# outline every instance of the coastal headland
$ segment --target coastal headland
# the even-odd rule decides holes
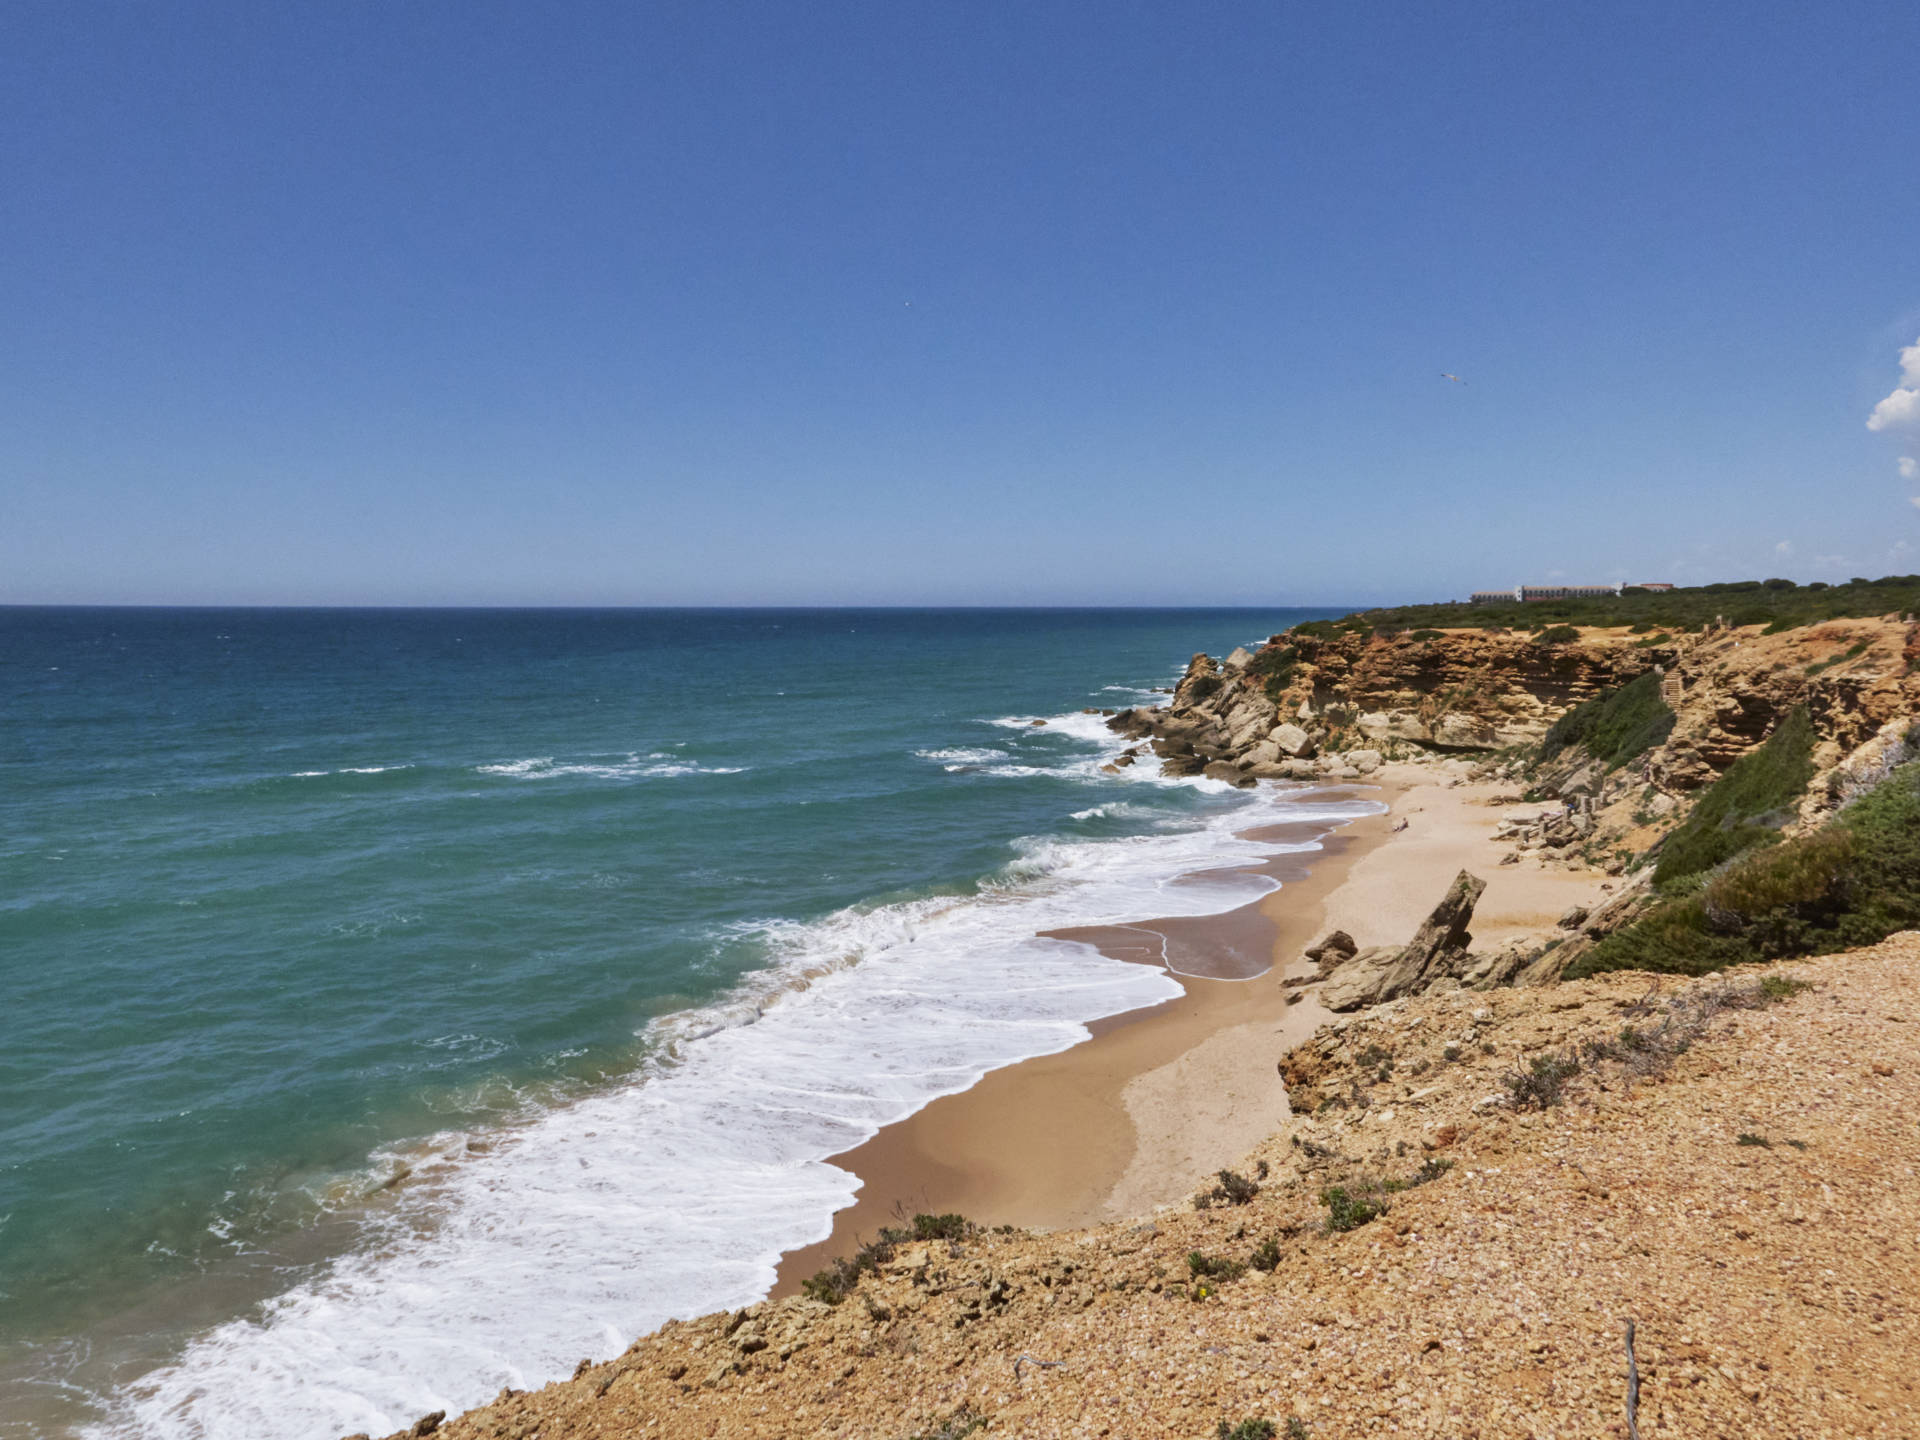
[[[773,1297],[746,1309],[668,1325],[566,1381],[410,1429],[461,1437],[664,1436],[1284,1436],[1907,1435],[1920,1425],[1911,1361],[1920,1346],[1920,1231],[1908,1190],[1920,1153],[1920,892],[1907,857],[1920,803],[1916,626],[1899,613],[1798,623],[1401,629],[1357,622],[1297,628],[1256,652],[1194,659],[1168,707],[1114,715],[1136,765],[1376,799],[1382,807],[1270,862],[1275,892],[1227,915],[1071,933],[1120,959],[1168,966],[1183,996],[1100,1024],[1081,1046],[996,1072],[838,1158],[863,1184],[825,1242],[787,1256]]]

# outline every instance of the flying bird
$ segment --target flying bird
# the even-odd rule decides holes
[[[1468,384],[1462,378],[1449,372],[1442,372],[1442,378],[1464,385]]]

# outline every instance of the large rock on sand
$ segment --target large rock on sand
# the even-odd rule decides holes
[[[1466,928],[1486,883],[1462,870],[1410,942],[1405,947],[1375,947],[1362,951],[1340,965],[1332,978],[1321,989],[1321,1001],[1330,1010],[1346,1011],[1423,991],[1436,979],[1458,975],[1466,965],[1471,936]]]
[[[1220,780],[1244,788],[1251,788],[1255,783],[1255,779],[1244,772],[1240,766],[1231,761],[1223,760],[1215,760],[1206,764],[1202,772],[1205,778]]]
[[[1358,952],[1358,947],[1352,936],[1343,930],[1335,929],[1303,952],[1305,958],[1313,961],[1323,970],[1329,970],[1351,958]]]
[[[1362,950],[1339,965],[1332,978],[1323,984],[1320,991],[1320,1002],[1331,1011],[1350,1011],[1391,998],[1389,978],[1398,968],[1404,955],[1404,946],[1376,946]]]

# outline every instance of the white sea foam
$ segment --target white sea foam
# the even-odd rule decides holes
[[[1114,801],[1072,812],[1070,818],[1081,821],[1103,818],[1161,818],[1151,809],[1124,801]]]
[[[387,766],[343,767],[337,770],[312,770],[292,773],[291,778],[308,778],[321,777],[334,774],[377,774],[414,768],[410,764]]]
[[[664,1320],[752,1302],[768,1292],[781,1253],[824,1238],[859,1182],[828,1160],[941,1095],[964,1090],[988,1070],[1077,1044],[1091,1020],[1174,997],[1178,984],[1157,969],[1109,960],[1087,946],[1037,938],[1040,930],[1224,910],[1273,889],[1273,881],[1240,868],[1285,848],[1238,839],[1237,831],[1280,820],[1342,821],[1378,806],[1297,799],[1270,788],[1183,827],[1104,841],[1034,837],[980,894],[847,910],[816,923],[771,922],[758,928],[777,963],[722,1003],[659,1021],[648,1029],[649,1058],[630,1082],[530,1117],[475,1155],[453,1134],[414,1149],[412,1182],[392,1192],[370,1243],[262,1308],[192,1340],[178,1359],[129,1385],[95,1435],[160,1440],[237,1440],[262,1434],[319,1440],[358,1430],[385,1434],[436,1408],[455,1412],[486,1400],[503,1384],[523,1388],[565,1375],[582,1356],[608,1357]],[[490,772],[531,777],[561,770],[546,757]],[[1112,783],[1154,782],[1154,767],[1144,760]],[[1101,726],[1079,737],[1110,753],[1117,740]]]
[[[609,779],[666,778],[696,774],[717,775],[742,773],[747,767],[706,766],[661,753],[642,756],[634,752],[617,756],[589,756],[576,760],[561,761],[549,755],[474,767],[478,773],[525,780],[538,780],[569,776],[581,776]]]
[[[954,747],[950,748],[922,750],[914,752],[916,758],[944,763],[949,770],[970,766],[996,763],[1009,758],[1007,751],[996,749]]]

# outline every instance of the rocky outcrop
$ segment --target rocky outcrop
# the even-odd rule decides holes
[[[1303,952],[1305,958],[1315,962],[1322,976],[1357,953],[1358,948],[1351,935],[1343,930],[1336,929],[1330,932],[1318,942]]]
[[[1771,636],[1754,627],[1647,638],[1621,630],[1587,630],[1574,642],[1548,645],[1520,632],[1463,630],[1384,635],[1356,626],[1330,636],[1295,630],[1274,637],[1255,655],[1239,649],[1224,663],[1195,654],[1166,708],[1123,711],[1108,723],[1121,734],[1167,742],[1172,774],[1209,774],[1239,784],[1266,779],[1363,778],[1385,757],[1422,754],[1479,756],[1536,743],[1568,708],[1654,670],[1677,721],[1668,740],[1627,767],[1609,769],[1575,746],[1531,778],[1535,793],[1552,800],[1591,796],[1596,802],[1530,838],[1549,850],[1585,845],[1596,828],[1580,819],[1632,789],[1653,788],[1642,807],[1654,812],[1709,783],[1799,704],[1806,705],[1823,745],[1815,760],[1824,772],[1879,741],[1854,767],[1865,773],[1884,753],[1887,727],[1920,714],[1920,678],[1911,669],[1920,650],[1920,627],[1892,617],[1836,621]],[[1816,813],[1843,802],[1852,781],[1842,775]]]
[[[1332,1011],[1348,1011],[1425,991],[1441,978],[1457,978],[1465,969],[1471,937],[1467,927],[1486,882],[1462,870],[1413,938],[1403,947],[1370,947],[1343,961],[1321,990],[1321,1002]]]
[[[1412,747],[1434,753],[1480,752],[1536,739],[1567,705],[1641,673],[1652,663],[1651,653],[1620,645],[1541,647],[1523,635],[1452,632],[1424,642],[1344,635],[1328,640],[1289,633],[1276,637],[1257,655],[1239,649],[1224,662],[1195,654],[1166,707],[1123,711],[1108,722],[1120,734],[1153,740],[1174,775],[1206,774],[1238,784],[1266,779],[1361,778],[1377,769],[1387,751]]]

